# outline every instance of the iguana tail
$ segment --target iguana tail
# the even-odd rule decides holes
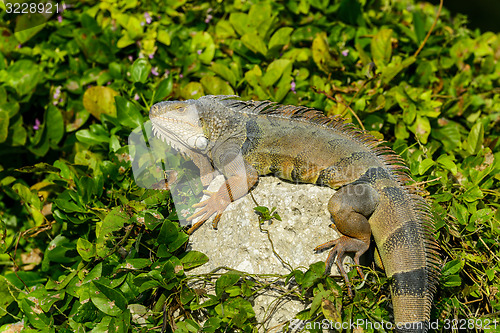
[[[341,262],[346,252],[355,252],[354,261],[359,266],[359,257],[369,249],[371,236],[373,236],[383,265],[387,275],[391,280],[391,290],[395,321],[395,331],[400,332],[426,332],[429,325],[431,307],[439,276],[439,263],[438,248],[432,234],[433,222],[429,207],[421,197],[410,193],[409,189],[403,185],[401,177],[396,177],[387,167],[370,167],[358,180],[342,187],[331,198],[328,207],[334,221],[333,227],[341,234],[340,238],[318,246],[315,250],[322,250],[333,247],[327,259],[327,272],[335,261],[347,284],[349,292],[352,296],[350,284]],[[363,272],[358,268],[359,275],[363,278]]]
[[[408,188],[402,185],[396,180],[385,177],[384,173],[378,172],[371,182],[379,195],[379,203],[368,221],[387,275],[391,280],[391,290],[396,332],[426,332],[428,328],[433,297],[437,286],[439,274],[439,264],[438,247],[432,233],[433,227],[433,221],[428,204],[420,196],[410,193]]]

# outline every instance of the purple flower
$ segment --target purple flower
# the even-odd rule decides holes
[[[159,75],[158,71],[158,67],[154,67],[151,69],[151,73],[155,76],[158,76]]]
[[[154,57],[154,53],[151,53],[148,57],[150,58],[148,59],[153,59]]]
[[[151,24],[152,20],[152,19],[148,12],[145,12],[144,15],[147,24]]]
[[[349,54],[349,50],[347,49],[344,50],[340,53],[345,57],[347,57]]]
[[[129,55],[128,58],[129,61],[133,62],[133,58],[132,55]]]
[[[295,94],[296,94],[296,84],[294,80],[293,79],[291,83],[291,87],[290,87],[292,92]]]
[[[134,101],[135,99],[136,101],[140,99],[139,95],[136,93],[134,97]]]
[[[53,97],[54,99],[58,99],[60,97],[61,91],[61,86],[57,86],[54,93]]]
[[[206,22],[207,24],[212,20],[213,16],[211,14],[207,14],[207,16],[205,20],[205,24]]]
[[[61,94],[61,86],[57,86],[59,87],[56,87],[53,95],[53,105],[56,105],[61,102],[62,99],[60,98]]]
[[[58,15],[57,18],[58,22],[61,23],[62,23],[63,19],[61,15]]]
[[[202,50],[200,49],[201,50],[197,50],[197,54],[200,55],[202,54]]]
[[[35,130],[39,130],[40,128],[41,123],[39,119],[37,117],[35,120],[35,125],[33,125],[33,129]]]
[[[22,48],[22,44],[18,44],[17,48],[19,49]]]

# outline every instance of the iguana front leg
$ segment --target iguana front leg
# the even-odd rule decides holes
[[[210,218],[214,214],[216,214],[212,224],[215,230],[223,212],[230,203],[246,195],[251,188],[255,185],[258,179],[258,173],[250,164],[246,163],[240,154],[226,165],[223,170],[226,180],[216,193],[211,193],[209,198],[192,206],[201,209],[188,218],[187,221],[191,221],[201,215],[201,219],[193,225],[186,233],[191,234]]]
[[[355,252],[354,260],[360,275],[363,279],[364,275],[359,266],[359,257],[368,250],[370,243],[371,231],[368,219],[375,209],[379,200],[379,195],[370,185],[364,184],[357,184],[355,185],[348,185],[343,187],[333,195],[329,202],[328,207],[334,221],[332,227],[338,231],[342,236],[339,238],[315,247],[315,251],[322,251],[333,247],[326,261],[326,274],[328,274],[332,265],[335,262],[348,287],[349,295],[352,296],[352,290],[350,282],[346,273],[343,267],[342,262],[346,252]]]

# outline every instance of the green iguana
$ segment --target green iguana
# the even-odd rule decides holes
[[[315,184],[339,189],[329,201],[328,208],[334,222],[331,226],[343,236],[317,247],[317,251],[332,248],[326,261],[327,274],[335,261],[348,286],[349,281],[341,263],[345,252],[353,252],[360,276],[359,257],[368,250],[372,235],[387,275],[390,279],[396,332],[424,332],[428,329],[432,302],[439,276],[439,261],[438,248],[433,236],[433,220],[428,206],[420,196],[411,193],[406,184],[410,179],[402,159],[389,148],[379,145],[381,141],[343,121],[340,117],[331,118],[312,108],[280,105],[269,101],[240,101],[237,96],[205,96],[195,100],[159,102],[150,109],[150,117],[155,135],[190,157],[200,170],[204,186],[210,182],[214,169],[222,173],[226,179],[224,184],[206,200],[195,205],[201,209],[190,217],[189,221],[201,216],[201,220],[188,229],[190,234],[214,214],[213,225],[215,229],[224,209],[233,201],[244,196],[257,183],[259,176],[270,174],[289,181]]]

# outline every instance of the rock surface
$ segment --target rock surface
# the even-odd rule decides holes
[[[211,219],[190,236],[188,249],[200,251],[208,256],[209,262],[188,272],[188,274],[206,274],[222,266],[252,274],[288,274],[293,269],[300,268],[307,269],[310,264],[327,259],[328,251],[316,254],[313,250],[316,246],[338,237],[337,233],[329,226],[332,222],[327,207],[328,201],[335,191],[329,188],[316,186],[309,184],[292,184],[273,177],[261,177],[258,184],[252,193],[259,206],[276,207],[282,221],[265,222],[262,228],[268,230],[272,243],[269,240],[267,234],[259,230],[258,216],[253,209],[256,205],[249,194],[231,204],[225,211],[218,225],[218,230],[213,229]],[[280,302],[265,326],[269,328],[291,319],[307,305],[295,300],[287,299]],[[255,297],[254,308],[258,321],[262,322],[271,303],[282,294],[270,292]],[[209,186],[208,191],[217,191],[224,179],[220,175]],[[335,265],[332,269],[332,275],[339,275]],[[289,265],[283,264],[273,250],[273,245],[276,253]],[[345,263],[353,260],[348,257]]]

